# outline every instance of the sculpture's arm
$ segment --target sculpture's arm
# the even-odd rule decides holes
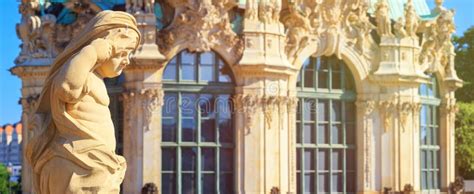
[[[55,81],[59,86],[56,94],[54,95],[59,95],[60,99],[68,103],[74,103],[79,101],[84,94],[88,93],[87,84],[88,77],[92,74],[97,63],[99,63],[106,59],[110,51],[108,42],[103,39],[99,39],[94,41],[89,45],[84,47],[65,64],[62,69]]]

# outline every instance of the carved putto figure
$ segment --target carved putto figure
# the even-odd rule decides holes
[[[357,13],[351,12],[348,17],[348,20],[351,27],[356,37],[356,43],[355,45],[357,49],[363,53],[365,52],[365,45],[364,47],[365,42],[369,39],[370,32],[374,29],[377,28],[372,24],[371,24],[366,14],[368,9],[368,6],[366,2],[361,2],[359,9]]]
[[[154,13],[154,8],[155,0],[126,0],[126,10],[132,13]]]
[[[136,48],[140,41],[140,34],[134,17],[124,12],[103,11],[99,13],[86,25],[84,30],[72,40],[63,52],[59,54],[51,66],[50,72],[46,80],[36,112],[45,116],[45,125],[41,126],[40,134],[32,139],[26,149],[26,158],[33,168],[35,193],[42,194],[87,193],[119,193],[121,183],[124,177],[126,166],[125,159],[121,156],[115,154],[116,145],[114,127],[108,107],[109,100],[103,78],[118,76],[124,67],[129,64],[129,56]]]
[[[385,1],[387,0],[380,0],[376,3],[375,18],[376,16],[377,29],[377,33],[381,36],[389,36],[389,37],[393,36],[392,32],[391,31],[391,22],[389,14],[389,7],[387,2]]]

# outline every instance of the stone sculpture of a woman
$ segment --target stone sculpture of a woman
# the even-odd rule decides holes
[[[129,56],[137,47],[140,41],[140,36],[135,19],[130,15],[124,12],[104,11],[97,14],[85,27],[79,36],[75,37],[53,63],[43,89],[37,109],[37,113],[45,115],[45,124],[39,135],[33,138],[28,145],[25,154],[33,169],[35,193],[42,194],[89,193],[119,193],[120,184],[123,180],[126,168],[125,158],[115,154],[116,144],[113,125],[108,107],[109,99],[103,78],[117,77],[124,67],[129,64]]]

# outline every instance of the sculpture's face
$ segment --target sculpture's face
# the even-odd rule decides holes
[[[113,41],[114,47],[113,52],[111,57],[95,70],[103,77],[110,78],[115,77],[121,74],[122,70],[130,63],[130,57],[131,53],[135,50],[135,46],[138,40],[138,35],[134,32],[128,32],[126,35],[125,32],[116,36]]]

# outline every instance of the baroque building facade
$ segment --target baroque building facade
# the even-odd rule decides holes
[[[11,72],[22,79],[23,133],[23,145],[43,127],[42,116],[33,112],[50,65],[55,57],[80,30],[94,14],[103,10],[123,10],[135,15],[144,38],[137,52],[131,56],[132,62],[120,77],[106,80],[111,101],[110,107],[116,129],[117,151],[127,159],[128,169],[123,185],[123,193],[139,193],[145,184],[153,182],[161,193],[312,193],[316,192],[371,193],[388,191],[447,192],[454,181],[454,121],[456,109],[454,91],[463,85],[454,68],[454,47],[450,37],[454,31],[454,11],[444,8],[441,0],[436,0],[437,7],[430,10],[424,0],[239,0],[150,0],[54,1],[22,0],[19,9],[23,19],[17,26],[18,35],[22,41],[21,51]],[[33,193],[30,165],[23,160],[22,187],[24,193]]]

